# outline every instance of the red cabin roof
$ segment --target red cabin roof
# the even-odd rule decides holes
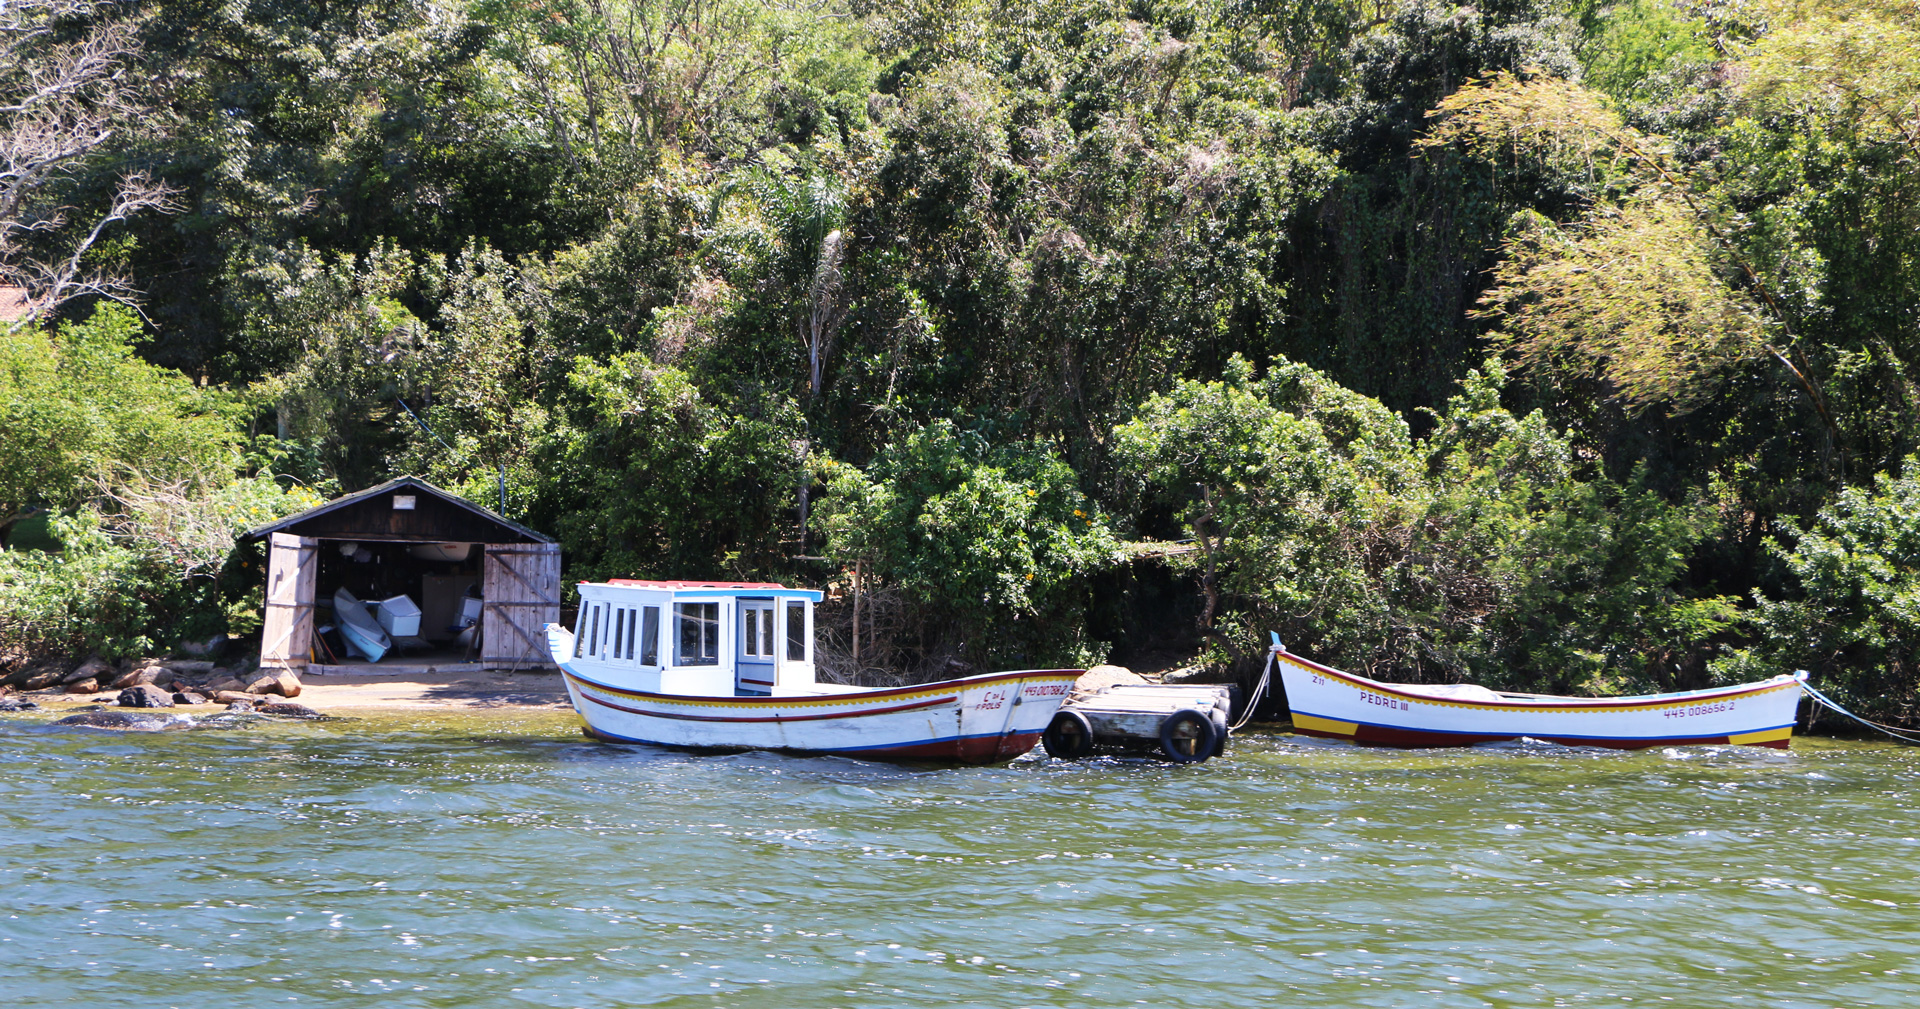
[[[608,585],[652,589],[694,589],[785,590],[785,586],[775,583],[722,582],[677,580],[650,580],[615,578],[603,583]],[[588,581],[581,584],[593,584]]]

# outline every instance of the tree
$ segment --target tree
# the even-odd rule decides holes
[[[145,210],[172,210],[176,190],[138,169],[122,173],[103,213],[67,204],[70,186],[87,162],[98,158],[121,131],[137,128],[148,112],[128,73],[129,65],[141,55],[133,23],[112,17],[112,6],[87,0],[16,0],[0,8],[0,283],[27,289],[30,308],[10,325],[13,329],[50,316],[60,305],[87,295],[131,302],[136,292],[130,277],[89,263],[88,257],[110,226]]]
[[[71,509],[132,487],[171,486],[198,497],[225,483],[236,463],[232,399],[218,390],[203,390],[178,373],[148,365],[133,353],[140,331],[139,320],[126,308],[99,306],[86,321],[64,323],[51,333],[37,329],[15,330],[0,336],[0,532],[36,507]]]
[[[1434,126],[1418,145],[1429,150],[1458,144],[1481,158],[1539,158],[1598,175],[1619,173],[1597,191],[1571,241],[1542,240],[1541,231],[1521,228],[1480,305],[1511,323],[1504,339],[1528,366],[1563,364],[1577,353],[1613,383],[1632,407],[1643,409],[1659,401],[1681,409],[1705,398],[1699,386],[1752,353],[1773,357],[1797,380],[1824,423],[1831,447],[1839,438],[1838,426],[1805,355],[1785,302],[1772,291],[1768,270],[1749,255],[1723,220],[1730,215],[1669,152],[1665,141],[1627,126],[1599,94],[1557,77],[1502,72],[1459,88],[1429,113]]]

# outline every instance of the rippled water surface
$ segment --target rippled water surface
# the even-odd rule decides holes
[[[1032,757],[999,769],[929,769],[771,755],[699,756],[582,742],[568,716],[415,716],[143,735],[45,727],[45,718],[1,717],[0,999],[12,1005],[165,1006],[941,1006],[1290,1005],[1323,1007],[1624,1005],[1913,1006],[1920,1003],[1920,816],[1915,811],[1916,749],[1796,739],[1794,751],[1705,747],[1631,754],[1517,747],[1422,753],[1365,750],[1274,734],[1242,738],[1228,759],[1191,767],[1113,760],[1071,764]]]

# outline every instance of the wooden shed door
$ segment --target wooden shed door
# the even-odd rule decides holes
[[[319,540],[275,532],[271,537],[266,591],[261,665],[288,668],[305,668],[309,663],[314,627],[314,602]]]
[[[560,552],[558,544],[502,544],[486,546],[483,570],[483,661],[488,667],[550,665],[543,625],[559,621],[560,581]]]

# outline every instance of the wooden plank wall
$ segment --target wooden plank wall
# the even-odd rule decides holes
[[[487,544],[483,565],[482,663],[491,668],[517,668],[552,665],[545,643],[544,624],[559,621],[560,583],[560,552],[558,544]]]
[[[261,665],[299,670],[308,666],[314,627],[314,599],[318,560],[318,540],[275,532],[271,537],[266,590]]]

